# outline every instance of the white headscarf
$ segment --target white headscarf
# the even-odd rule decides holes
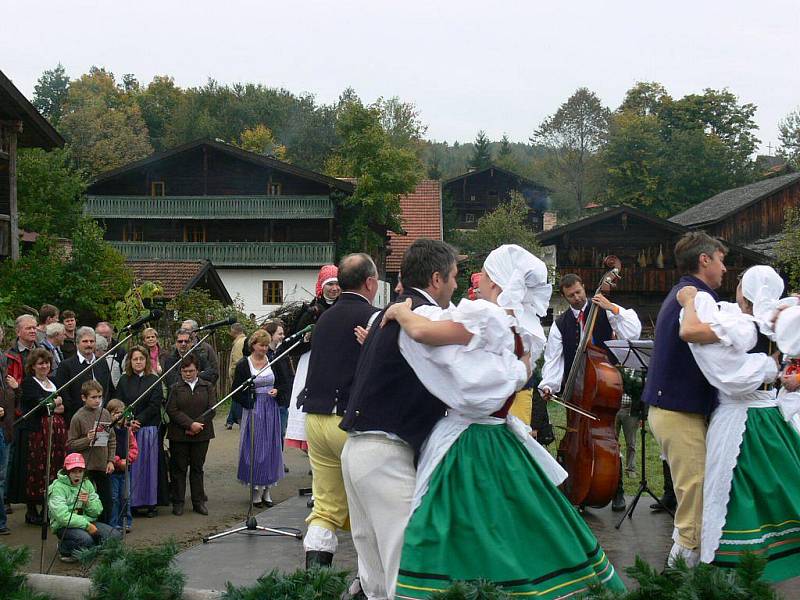
[[[741,282],[743,296],[753,304],[753,316],[760,329],[765,335],[773,337],[774,333],[771,323],[781,295],[784,289],[784,281],[773,268],[765,265],[757,265],[746,270]]]
[[[512,310],[520,330],[518,333],[533,336],[537,341],[528,346],[538,346],[539,342],[543,345],[546,339],[539,318],[546,315],[552,292],[552,285],[547,282],[547,267],[541,260],[520,246],[512,244],[503,245],[491,252],[484,262],[484,269],[489,276],[502,290],[497,299],[498,305],[506,309]]]

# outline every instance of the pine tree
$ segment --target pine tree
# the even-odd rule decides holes
[[[469,167],[478,170],[486,169],[491,166],[491,161],[490,142],[484,131],[480,130],[477,135],[474,144],[473,155],[469,163]]]
[[[498,153],[498,158],[502,159],[509,158],[512,153],[510,142],[506,134],[501,137],[500,146]]]

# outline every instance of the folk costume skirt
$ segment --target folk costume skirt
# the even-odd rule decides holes
[[[745,552],[750,552],[767,559],[767,564],[763,578],[767,581],[774,582],[800,576],[800,436],[794,426],[783,418],[779,408],[748,408],[745,429],[733,474],[723,529],[712,563],[721,567],[736,568]]]
[[[256,486],[267,486],[275,484],[284,477],[279,409],[274,399],[265,393],[257,393],[256,402],[253,409],[243,409],[241,425],[239,462],[237,473],[237,478],[241,483],[249,485],[251,476],[250,467],[251,438],[254,445],[253,452],[253,460],[252,484]]]
[[[131,466],[131,494],[130,503],[133,508],[158,506],[159,460],[159,446],[160,442],[158,426],[145,426],[137,431],[136,436],[139,452],[138,458]]]
[[[454,442],[431,476],[426,494],[412,516],[406,530],[395,597],[406,599],[428,598],[457,581],[483,579],[495,583],[514,595],[551,600],[569,597],[586,590],[590,584],[601,584],[612,590],[624,591],[624,586],[590,529],[507,425],[472,424]]]

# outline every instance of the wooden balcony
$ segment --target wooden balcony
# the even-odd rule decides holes
[[[111,241],[110,244],[130,260],[196,260],[209,259],[216,267],[316,267],[334,262],[335,244],[319,242],[273,243],[265,242],[213,242],[207,243],[185,242],[125,242]]]
[[[239,195],[213,196],[107,196],[89,195],[85,204],[84,213],[96,219],[226,219],[330,219],[334,217],[334,206],[329,196],[323,195],[297,196],[243,196]]]

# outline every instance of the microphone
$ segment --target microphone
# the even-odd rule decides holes
[[[147,323],[158,320],[162,315],[162,311],[159,309],[151,309],[148,314],[129,324],[125,326],[122,330],[123,332],[128,331],[136,330],[140,328]]]
[[[281,347],[290,345],[307,334],[308,333],[312,332],[315,326],[313,323],[309,325],[286,338],[284,340],[279,348]]]
[[[204,330],[215,329],[224,326],[233,324],[237,322],[236,317],[232,316],[225,319],[207,324],[199,327],[193,330],[195,332],[206,331]]]

